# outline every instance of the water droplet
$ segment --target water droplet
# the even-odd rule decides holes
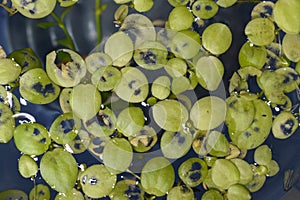
[[[86,184],[87,176],[86,174],[84,177],[83,175],[82,182],[84,184]]]
[[[150,105],[145,102],[141,102],[141,105],[145,107],[149,106]]]
[[[21,98],[19,100],[21,105],[27,106],[27,101],[25,99]]]
[[[7,101],[11,109],[13,106],[13,98],[12,93],[7,91]]]
[[[280,110],[280,108],[278,107],[273,108],[275,109],[275,111],[279,112]]]
[[[87,168],[86,167],[84,164],[81,164],[79,165],[78,166],[81,171],[83,171]]]
[[[65,150],[68,151],[68,152],[73,154],[74,152],[70,146],[71,145],[67,144],[65,146]]]

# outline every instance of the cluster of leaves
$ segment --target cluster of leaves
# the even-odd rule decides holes
[[[17,149],[23,153],[19,160],[19,173],[26,178],[34,178],[40,172],[41,176],[50,187],[58,192],[55,199],[71,199],[100,198],[108,196],[112,199],[143,199],[160,197],[167,195],[167,199],[194,199],[194,192],[200,187],[206,189],[201,199],[251,199],[251,192],[255,192],[262,188],[267,178],[276,175],[279,170],[279,166],[272,156],[272,150],[264,143],[271,133],[278,139],[285,139],[291,137],[298,130],[299,100],[295,104],[286,93],[298,92],[300,82],[299,21],[289,14],[291,9],[299,17],[298,10],[300,5],[297,0],[264,1],[257,4],[251,14],[251,20],[246,24],[245,35],[249,38],[240,49],[238,57],[240,69],[234,73],[230,81],[228,96],[211,96],[199,97],[196,93],[197,87],[201,87],[202,91],[215,92],[223,83],[224,65],[220,56],[230,49],[232,41],[232,34],[229,26],[223,23],[209,24],[209,20],[217,14],[220,7],[225,8],[235,5],[236,0],[198,1],[168,0],[173,7],[163,28],[157,29],[149,18],[141,14],[128,14],[128,9],[132,6],[138,12],[145,12],[153,8],[154,0],[114,0],[118,4],[122,4],[115,13],[115,22],[120,26],[120,30],[109,37],[104,45],[103,52],[94,52],[84,59],[76,52],[72,39],[64,25],[64,18],[76,1],[58,1],[60,5],[68,7],[60,17],[53,13],[57,1],[53,0],[42,6],[40,1],[19,3],[13,0],[13,7],[26,17],[37,18],[51,14],[55,21],[39,24],[45,28],[60,26],[67,38],[59,42],[69,49],[54,50],[47,55],[45,68],[31,49],[18,50],[6,55],[2,50],[0,62],[0,142],[6,143],[13,138]],[[52,123],[49,129],[35,121],[34,117],[22,112],[22,106],[13,92],[18,88],[23,99],[34,104],[48,104],[58,99],[62,113]],[[88,149],[101,163],[90,166],[78,165],[74,154],[84,153]],[[38,184],[29,193],[29,199],[50,199],[50,191],[47,186]],[[18,190],[9,190],[0,193],[0,198],[28,199],[28,195]],[[255,79],[259,91],[253,91],[247,82],[251,77]],[[201,28],[202,35],[193,28],[194,21],[208,25]],[[96,19],[106,7],[96,1]],[[245,160],[246,153],[254,149],[253,164]],[[185,158],[178,168],[174,168],[172,162],[180,158]],[[28,118],[28,122],[16,123],[16,119],[21,116]],[[175,176],[180,177],[180,182],[175,186]],[[223,131],[224,122],[228,130],[228,134]],[[134,178],[124,178],[129,172]],[[46,5],[46,11],[39,9]]]

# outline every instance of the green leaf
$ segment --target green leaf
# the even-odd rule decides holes
[[[76,182],[78,175],[78,169],[76,161],[74,157],[69,153],[60,148],[57,148],[52,151],[50,151],[45,154],[44,155],[41,160],[40,167],[41,174],[43,178],[51,187],[53,189],[59,192],[65,193],[71,191],[74,186]]]
[[[0,103],[0,109],[1,113],[0,120],[0,144],[9,142],[12,138],[13,136],[13,132],[15,128],[15,121],[13,117],[12,118],[13,113],[12,112],[8,106],[1,102]]]
[[[69,48],[69,49],[73,49],[72,40],[71,42],[68,38],[64,38],[66,39],[57,40],[58,44],[62,45]]]
[[[175,179],[175,174],[174,169],[171,163],[166,158],[162,157],[155,157],[157,158],[153,158],[147,162],[144,166],[142,170],[141,179],[141,184],[145,192],[158,196],[164,196],[172,187],[174,183]]]
[[[10,199],[19,199],[28,200],[28,196],[24,191],[20,190],[10,189],[11,190],[7,190],[0,192],[0,199],[5,199],[3,200]]]

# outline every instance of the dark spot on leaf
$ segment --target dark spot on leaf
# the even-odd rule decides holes
[[[61,122],[60,124],[63,129],[63,133],[66,134],[73,130],[74,124],[75,126],[75,121],[72,119],[69,119],[65,120],[61,121]]]
[[[106,73],[106,77],[112,77],[114,75],[111,73]]]
[[[102,141],[99,137],[97,137],[92,140],[94,141],[92,141],[94,145],[99,145],[103,142]]]
[[[82,67],[81,66],[79,63],[75,62],[74,64],[75,64],[78,70]]]
[[[256,182],[254,182],[254,183],[249,186],[251,187],[255,187],[259,184]]]
[[[205,10],[210,11],[212,10],[212,6],[208,5],[206,7],[205,5]]]
[[[140,135],[147,135],[147,131],[145,129],[141,129],[143,130],[140,130]]]
[[[178,144],[180,145],[184,144],[185,140],[185,137],[180,137],[178,140]]]
[[[259,132],[260,129],[257,127],[256,126],[253,130],[256,132]]]
[[[30,14],[34,15],[36,12],[36,8],[31,9],[29,10]]]
[[[25,68],[29,66],[29,65],[28,61],[25,61],[22,67],[23,68]]]
[[[91,64],[96,65],[101,65],[101,66],[105,65],[105,59],[102,57],[98,57],[97,60],[97,62],[94,62]]]
[[[80,149],[81,145],[80,143],[75,143],[74,146],[75,149],[80,150],[81,148]]]
[[[136,81],[137,80],[133,80],[129,82],[128,87],[131,89],[133,89],[133,85]]]
[[[39,129],[35,128],[34,127],[33,134],[34,135],[36,136],[39,135],[40,133]]]
[[[26,51],[21,51],[24,56],[27,56],[28,54],[28,52]],[[21,3],[22,5],[22,2]]]
[[[26,6],[32,3],[34,3],[38,0],[21,0],[20,2],[22,6]]]
[[[290,77],[286,76],[285,75],[285,79],[283,81],[284,84],[286,84],[290,82]]]
[[[174,135],[175,138],[176,136],[179,145],[180,145],[184,144],[185,140],[185,137],[180,135],[183,135],[179,132],[176,132]]]
[[[106,82],[106,78],[103,76],[101,76],[100,79],[101,82]]]
[[[294,124],[294,121],[290,119],[288,120],[283,124],[280,125],[281,131],[282,131],[284,135],[288,135],[292,133],[293,128]]]
[[[132,41],[136,41],[137,37],[141,34],[141,31],[138,29],[133,29],[135,25],[135,22],[129,22],[126,27],[127,28],[122,28],[123,31],[127,31],[126,32],[131,39]]]
[[[101,154],[103,151],[104,147],[102,146],[100,146],[96,148],[93,148],[93,151],[97,154]]]
[[[175,47],[174,51],[176,52],[180,52],[179,51],[178,47]]]
[[[36,62],[36,58],[32,56],[29,56],[32,61]]]
[[[190,193],[191,192],[189,188],[185,185],[182,185],[180,188],[181,192],[184,193]]]
[[[299,75],[291,72],[289,72],[288,75],[290,75],[294,81],[298,80],[299,79]]]
[[[162,29],[164,30],[160,31],[160,35],[164,38],[168,39],[166,40],[171,39],[168,35],[168,33],[167,29]]]
[[[138,89],[134,90],[134,95],[139,95],[141,93],[141,89]]]
[[[174,135],[174,137],[178,138],[181,137],[181,133],[179,132],[175,132]]]
[[[129,187],[127,188],[129,189],[125,190],[124,194],[125,192],[126,196],[130,197],[129,199],[135,200],[136,199],[138,200],[141,192],[141,189],[137,186],[139,185],[131,184],[127,186]]]
[[[201,170],[202,167],[200,163],[198,162],[194,162],[192,165],[191,171],[200,170]]]
[[[201,174],[198,172],[193,172],[189,177],[189,178],[192,182],[196,182],[197,181],[201,178]]]
[[[273,10],[272,6],[266,5],[264,7],[265,11],[261,13],[260,14],[261,17],[264,18],[272,15],[273,11]]]
[[[40,190],[38,194],[40,196],[44,196],[45,194],[45,192],[41,190]]]
[[[248,139],[252,134],[250,132],[245,132],[244,134]]]
[[[237,100],[235,100],[231,102],[227,105],[231,108],[235,107],[234,106],[237,102]]]
[[[112,128],[113,124],[109,116],[105,114],[99,114],[101,115],[97,115],[97,120],[100,126],[106,126],[110,128]]]
[[[140,52],[140,59],[145,60],[143,61],[147,64],[152,64],[152,65],[156,64],[156,56],[152,51],[148,50],[145,52]]]
[[[36,92],[40,93],[45,97],[47,97],[49,93],[53,93],[51,94],[55,93],[55,90],[53,84],[50,83],[48,84],[44,87],[43,86],[40,82],[35,83],[32,87],[32,90],[33,88]]]
[[[45,143],[46,142],[46,138],[42,138],[39,142],[41,143]]]
[[[146,147],[150,147],[153,141],[153,138],[152,137],[148,137],[147,140],[147,142]]]

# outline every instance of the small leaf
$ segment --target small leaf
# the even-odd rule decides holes
[[[0,194],[0,199],[21,199],[28,200],[28,196],[24,191],[20,190],[11,189],[9,190],[1,191]]]
[[[46,29],[52,27],[56,26],[58,24],[54,22],[40,22],[39,24],[38,22],[38,27]]]
[[[101,14],[105,9],[106,11],[107,5],[108,4],[105,4],[97,8],[96,9],[95,11],[96,15],[101,15]]]
[[[128,14],[128,6],[126,5],[121,5],[116,11],[114,14],[114,19],[117,21],[123,21]]]
[[[62,13],[60,17],[60,20],[63,21],[64,21],[65,16],[69,13],[72,7],[69,7],[65,9]]]
[[[68,38],[64,38],[66,39],[57,40],[58,44],[62,45],[69,48],[69,49],[73,49],[72,40],[71,42]]]
[[[102,11],[106,10],[108,6],[109,5],[105,4],[101,6]]]

